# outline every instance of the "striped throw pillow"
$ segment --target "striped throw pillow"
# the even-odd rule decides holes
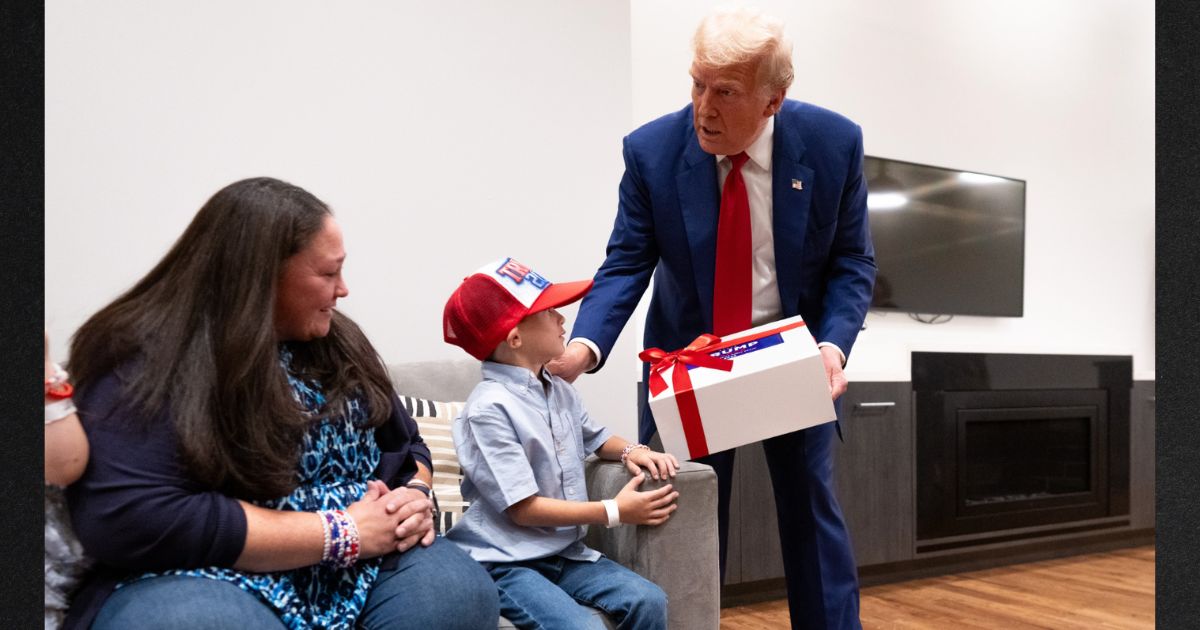
[[[454,446],[451,430],[453,421],[463,408],[464,402],[441,402],[405,396],[400,396],[401,403],[417,423],[419,432],[431,452],[433,467],[433,489],[442,515],[437,526],[439,535],[448,531],[467,509],[468,504],[463,500],[460,487],[463,475]]]

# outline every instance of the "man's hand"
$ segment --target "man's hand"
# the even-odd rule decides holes
[[[579,341],[568,344],[563,354],[548,363],[546,367],[551,373],[571,383],[581,374],[594,365],[597,359],[589,347]]]
[[[824,346],[819,348],[821,352],[832,398],[834,400],[838,399],[847,389],[848,383],[842,368],[842,361],[841,356],[837,349],[829,346]]]

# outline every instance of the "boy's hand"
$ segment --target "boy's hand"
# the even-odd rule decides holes
[[[674,478],[679,467],[679,463],[675,456],[667,453],[656,452],[645,448],[637,448],[628,453],[625,464],[630,473],[636,475],[640,473],[642,468],[648,469],[651,477],[656,480]]]
[[[655,490],[643,492],[636,490],[647,477],[643,474],[638,474],[625,485],[616,498],[621,523],[657,526],[665,522],[678,507],[675,503],[679,493],[669,484]]]

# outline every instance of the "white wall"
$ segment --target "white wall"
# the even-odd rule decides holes
[[[388,361],[466,356],[441,341],[440,314],[445,298],[465,273],[492,258],[515,255],[556,281],[589,277],[600,262],[615,210],[621,137],[632,128],[687,102],[690,32],[711,3],[690,0],[492,3],[476,0],[451,3],[216,1],[199,4],[69,0],[46,6],[46,318],[57,356],[81,321],[132,283],[158,259],[210,194],[238,178],[267,174],[303,185],[333,206],[345,230],[351,295],[341,305],[365,327]],[[868,154],[1028,180],[1025,318],[959,318],[938,327],[918,324],[899,314],[870,314],[847,371],[856,380],[907,380],[910,350],[1133,354],[1136,378],[1153,378],[1154,154],[1153,4],[1131,0],[827,2],[772,0],[758,4],[787,21],[796,45],[797,80],[789,95],[840,111],[863,125]],[[640,327],[631,321],[605,371],[579,380],[592,414],[631,437]],[[542,171],[535,186],[525,183],[530,167]]]
[[[72,0],[46,4],[46,316],[56,356],[64,356],[67,339],[83,320],[150,269],[212,192],[245,176],[272,175],[305,187],[332,206],[345,232],[349,297],[341,302],[390,361],[467,357],[441,340],[441,306],[462,277],[492,259],[512,254],[554,280],[589,279],[601,261],[615,208],[615,189],[621,173],[620,139],[631,127],[629,9],[626,3],[567,3],[545,0],[514,5],[480,0],[440,3],[375,1],[351,3],[223,0],[206,3]],[[632,436],[635,374],[632,367],[585,379],[581,386],[596,417],[624,419],[623,431]]]
[[[826,106],[850,117],[863,126],[867,154],[1027,180],[1025,314],[1019,319],[959,317],[943,325],[922,325],[899,313],[870,313],[847,368],[850,380],[909,380],[911,350],[1132,354],[1136,379],[1154,379],[1154,4],[1129,0],[984,1],[920,0],[892,3],[858,0],[839,2],[765,0],[753,4],[785,20],[793,39],[796,80],[788,96]],[[634,119],[642,122],[687,104],[690,35],[700,18],[715,2],[663,0],[632,3]]]

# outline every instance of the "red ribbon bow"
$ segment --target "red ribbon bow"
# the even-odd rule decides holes
[[[650,348],[638,354],[640,361],[651,363],[648,385],[652,396],[656,396],[668,387],[661,373],[674,366],[672,381],[676,389],[676,396],[680,393],[679,383],[687,383],[687,389],[690,390],[690,379],[687,375],[686,365],[690,365],[728,371],[732,369],[732,361],[712,356],[707,353],[722,340],[718,337],[710,334],[703,334],[683,349],[668,353],[657,347]]]
[[[697,402],[688,371],[687,365],[730,371],[733,366],[733,360],[710,356],[710,353],[743,344],[805,326],[803,319],[785,325],[761,331],[754,334],[722,342],[720,337],[709,334],[700,335],[690,344],[679,351],[668,353],[656,347],[645,350],[638,355],[641,361],[651,363],[648,386],[652,398],[667,388],[662,372],[672,367],[672,384],[688,449],[692,458],[702,457],[709,454]]]
[[[722,341],[715,335],[705,334],[696,338],[691,344],[680,350],[668,353],[657,347],[645,350],[638,354],[640,361],[651,363],[648,381],[648,386],[651,396],[656,396],[668,387],[661,373],[672,368],[672,384],[689,453],[692,458],[702,457],[709,454],[697,402],[688,371],[687,365],[730,371],[733,365],[731,360],[710,356],[709,352]]]

